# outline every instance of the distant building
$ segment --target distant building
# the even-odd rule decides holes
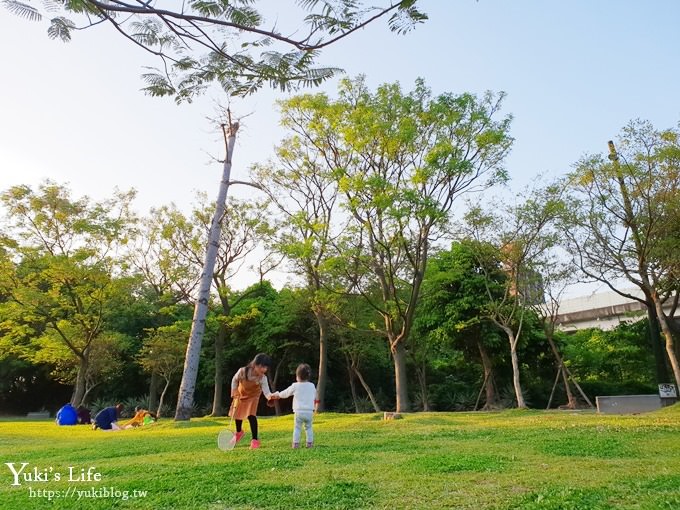
[[[573,331],[590,328],[598,328],[604,330],[610,330],[622,323],[633,323],[645,318],[647,314],[646,306],[638,301],[624,297],[613,291],[609,291],[581,297],[563,300],[559,305],[558,326],[562,331]],[[633,296],[644,298],[643,293],[638,289],[625,289],[624,292]],[[670,310],[670,305],[666,308]]]
[[[506,243],[501,249],[501,256],[506,259],[501,261],[501,267],[510,280],[510,295],[515,296],[520,295],[524,300],[525,304],[532,306],[545,303],[545,292],[543,278],[540,273],[531,268],[523,267],[518,274],[515,264],[512,262],[513,258],[513,251],[515,247],[515,243]],[[519,284],[520,288],[518,290],[515,281]]]

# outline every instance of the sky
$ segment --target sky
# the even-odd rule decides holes
[[[522,0],[422,0],[418,3],[431,19],[404,36],[393,34],[379,21],[324,51],[320,63],[343,68],[350,77],[365,73],[369,87],[398,80],[407,91],[420,76],[435,93],[506,91],[503,113],[513,115],[514,147],[506,162],[512,192],[517,192],[540,175],[561,176],[585,153],[606,152],[606,141],[615,137],[626,123],[635,118],[650,120],[658,129],[677,126],[680,119],[680,3],[676,1],[586,0],[564,1]],[[95,199],[109,198],[114,187],[137,190],[136,209],[142,214],[155,207],[173,202],[188,211],[197,190],[216,196],[222,169],[218,159],[224,156],[222,137],[211,119],[227,98],[215,90],[190,104],[176,105],[172,99],[151,98],[141,93],[143,67],[159,65],[155,58],[124,39],[107,24],[76,33],[68,44],[48,39],[45,24],[31,22],[15,16],[0,6],[0,43],[3,58],[0,82],[0,191],[17,184],[37,185],[46,178],[69,186],[75,196],[87,195]],[[274,101],[287,96],[265,89],[250,98],[230,100],[234,116],[243,116],[233,159],[232,179],[246,180],[251,164],[264,161],[284,135]],[[233,186],[229,193],[244,199],[256,190]],[[315,90],[336,94],[338,78]],[[252,275],[242,274],[234,284],[239,289],[252,281]],[[278,0],[282,13],[292,1]]]

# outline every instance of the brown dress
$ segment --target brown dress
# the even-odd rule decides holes
[[[229,412],[229,416],[237,420],[243,420],[250,416],[256,415],[262,389],[258,380],[249,380],[245,377],[240,377],[237,390],[237,398],[233,399],[231,407]]]

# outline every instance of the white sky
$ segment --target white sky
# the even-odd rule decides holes
[[[436,92],[507,91],[504,111],[515,116],[511,133],[517,140],[507,163],[513,189],[520,189],[539,173],[563,175],[583,153],[604,152],[607,144],[631,118],[649,119],[658,129],[677,125],[680,118],[680,2],[673,0],[648,2],[617,0],[555,2],[520,0],[420,0],[431,19],[406,36],[391,34],[382,22],[327,50],[321,62],[344,68],[350,77],[364,72],[371,86],[399,80],[407,90],[419,76]],[[0,85],[0,191],[14,184],[37,184],[46,178],[69,184],[75,196],[86,194],[96,199],[108,197],[114,187],[138,190],[137,209],[141,212],[174,201],[181,209],[188,209],[196,189],[215,197],[222,167],[211,156],[222,157],[222,137],[205,117],[214,116],[217,102],[225,99],[216,93],[177,107],[171,99],[148,98],[141,91],[143,66],[156,66],[158,62],[105,25],[74,34],[74,40],[66,44],[48,39],[45,25],[17,18],[0,6],[0,43],[3,58]],[[273,103],[278,94],[265,90],[253,97],[232,102],[232,110],[239,115],[250,113],[238,134],[232,178],[246,180],[248,165],[266,158],[283,135]],[[245,198],[250,189],[231,187],[230,193]],[[336,79],[319,89],[334,94]],[[244,274],[236,288],[248,284],[251,278]]]

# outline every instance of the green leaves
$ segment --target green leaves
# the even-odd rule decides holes
[[[27,19],[31,21],[40,21],[42,18],[42,16],[38,9],[26,3],[15,0],[2,0],[2,4],[11,12],[16,15]]]
[[[422,23],[428,19],[428,16],[424,13],[415,8],[416,0],[407,0],[400,2],[398,11],[389,18],[388,25],[391,31],[401,34],[406,33],[414,28],[417,24]]]
[[[175,376],[180,372],[183,365],[186,346],[189,336],[189,332],[185,330],[178,325],[173,325],[158,328],[149,332],[149,336],[145,339],[142,347],[137,355],[137,361],[144,370],[149,373],[155,373],[166,379],[170,379]]]
[[[48,35],[51,39],[55,39],[59,38],[64,42],[69,42],[71,39],[71,30],[75,28],[75,24],[70,20],[64,17],[58,17],[51,19],[50,26],[48,29]]]
[[[106,330],[106,317],[111,302],[125,290],[114,282],[117,268],[108,255],[125,244],[132,219],[128,207],[134,193],[116,193],[113,199],[93,204],[87,197],[72,199],[69,189],[46,181],[35,190],[27,186],[16,186],[4,192],[1,197],[4,206],[10,212],[7,233],[12,242],[2,242],[0,265],[4,275],[0,279],[0,301],[0,325],[0,348],[37,363],[45,363],[52,367],[54,377],[69,382],[80,381],[74,398],[77,402],[95,385],[109,374],[108,370],[117,363],[117,354],[123,349],[122,342]],[[98,358],[89,363],[90,356]]]
[[[60,16],[50,16],[49,38],[69,41],[74,30],[90,28],[106,21],[115,31],[163,61],[160,70],[142,75],[146,85],[142,90],[153,96],[174,96],[177,102],[190,101],[213,84],[220,86],[227,94],[234,96],[249,95],[266,86],[288,91],[317,86],[341,72],[337,67],[318,65],[321,49],[385,15],[392,13],[388,23],[391,30],[402,34],[427,18],[417,9],[413,0],[403,1],[393,5],[366,7],[358,0],[322,1],[318,0],[298,2],[302,12],[290,36],[282,34],[276,26],[271,27],[257,9],[255,0],[192,0],[176,10],[149,2],[101,2],[97,0],[68,0],[61,2],[45,0],[42,8],[35,7],[30,1],[2,0],[2,4],[12,13],[32,21],[43,20],[42,10],[48,13],[58,12]]]
[[[591,277],[608,283],[625,274],[627,279],[638,286],[646,281],[667,291],[671,288],[667,284],[677,278],[677,259],[672,255],[680,245],[677,228],[678,220],[676,213],[680,191],[680,152],[678,141],[680,134],[677,129],[659,131],[647,122],[636,120],[628,124],[622,131],[616,145],[618,161],[613,161],[601,155],[588,155],[582,158],[566,181],[572,196],[569,214],[565,216],[565,228],[569,233],[571,251],[579,256]]]

